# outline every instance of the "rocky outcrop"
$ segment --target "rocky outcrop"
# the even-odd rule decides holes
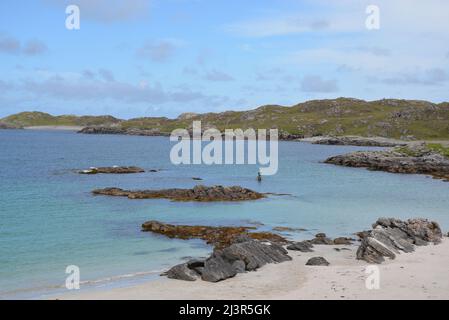
[[[79,133],[86,134],[119,134],[123,135],[144,136],[169,136],[169,133],[162,132],[157,128],[148,129],[132,128],[128,128],[101,126],[94,127],[86,127],[77,132]]]
[[[309,241],[304,241],[300,242],[296,242],[292,244],[287,246],[287,248],[288,250],[304,252],[313,252],[312,247],[313,249],[313,244]]]
[[[234,243],[253,239],[256,240],[266,240],[275,243],[286,244],[287,240],[279,235],[266,232],[254,232],[255,227],[224,227],[202,226],[173,225],[163,223],[156,221],[147,221],[142,226],[142,231],[147,232],[151,232],[163,235],[170,238],[189,239],[201,239],[214,246],[217,248],[223,248],[229,246]]]
[[[360,167],[367,168],[371,170],[378,170],[393,173],[422,174],[426,174],[431,175],[436,178],[440,178],[445,180],[449,180],[449,158],[431,150],[422,145],[416,145],[405,148],[399,148],[391,150],[381,151],[370,151],[356,152],[332,157],[327,159],[325,163],[351,167]]]
[[[125,167],[114,166],[112,167],[93,167],[86,170],[79,171],[80,174],[86,174],[90,175],[99,174],[124,174],[141,173],[145,172],[145,170],[141,168],[133,166]]]
[[[141,190],[133,191],[114,188],[98,189],[91,192],[96,195],[119,196],[127,197],[130,199],[169,199],[175,201],[195,201],[202,202],[225,201],[233,201],[256,200],[266,197],[263,194],[244,188],[237,186],[230,187],[216,186],[211,187],[201,186],[197,186],[192,189],[174,189],[152,190]]]
[[[246,238],[241,238],[240,240],[221,250],[215,250],[211,256],[203,261],[197,259],[194,263],[188,262],[174,267],[164,274],[170,278],[189,281],[193,281],[200,278],[205,281],[212,282],[217,282],[231,278],[240,273],[250,271],[254,271],[267,264],[274,263],[279,263],[291,260],[291,258],[283,247],[275,243],[263,241],[253,240]]]
[[[315,137],[302,140],[313,144],[332,145],[344,145],[359,146],[382,147],[390,147],[403,146],[407,145],[407,142],[379,137],[370,137],[348,136],[323,136],[319,137]]]
[[[325,258],[321,257],[313,257],[308,260],[306,264],[308,266],[329,266],[330,264]]]
[[[316,234],[314,239],[310,240],[310,243],[317,245],[330,245],[334,244],[332,239],[328,238],[325,233],[319,233],[317,234]]]
[[[288,250],[304,252],[313,252],[313,245],[351,245],[355,240],[350,238],[342,237],[337,238],[333,240],[327,237],[325,233],[318,233],[313,240],[307,240],[299,242],[294,242],[286,247]]]
[[[0,129],[20,129],[24,128],[18,125],[9,124],[9,123],[0,122]]]
[[[437,223],[429,221],[426,219],[411,219],[404,221],[392,218],[380,218],[373,226],[373,230],[359,233],[362,238],[361,244],[357,251],[357,259],[366,261],[370,263],[374,263],[379,264],[385,261],[385,257],[391,259],[395,259],[396,255],[402,252],[408,253],[414,251],[416,246],[422,246],[431,243],[437,244],[441,241],[442,235],[441,229]]]

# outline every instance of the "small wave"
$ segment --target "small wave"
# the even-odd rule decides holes
[[[50,295],[56,293],[60,290],[66,290],[65,283],[60,285],[51,285],[28,288],[23,288],[1,292],[0,293],[0,299],[17,298],[25,297],[28,298],[38,298],[45,295]],[[92,280],[88,280],[80,281],[80,286],[93,286],[103,284],[110,284],[117,281],[142,277],[160,274],[167,270],[163,269],[155,270],[140,272],[131,273],[101,278]]]

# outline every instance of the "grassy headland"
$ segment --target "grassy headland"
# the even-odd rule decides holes
[[[348,98],[339,98],[328,100],[315,100],[297,104],[289,107],[277,105],[269,105],[246,111],[230,111],[219,113],[208,113],[204,114],[186,113],[175,119],[171,119],[163,117],[147,117],[124,120],[117,119],[111,116],[101,116],[97,117],[87,116],[82,117],[72,116],[52,116],[48,114],[39,112],[25,112],[0,119],[0,123],[22,127],[45,125],[63,125],[108,127],[112,126],[126,130],[133,129],[150,129],[157,130],[163,133],[168,133],[177,128],[190,128],[194,120],[201,120],[203,128],[214,127],[220,130],[240,128],[277,128],[283,133],[308,136],[327,135],[337,135],[375,136],[399,139],[436,140],[449,140],[449,102],[437,104],[425,101],[388,99],[367,102],[363,100]]]

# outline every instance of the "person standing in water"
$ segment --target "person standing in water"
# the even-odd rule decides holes
[[[258,172],[257,181],[260,182],[262,181],[262,176],[260,171]]]

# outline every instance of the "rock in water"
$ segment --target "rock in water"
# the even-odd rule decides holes
[[[147,221],[142,226],[142,231],[147,232],[151,232],[164,235],[170,238],[189,239],[201,239],[213,245],[217,248],[224,248],[229,246],[234,243],[251,241],[252,239],[259,240],[265,240],[282,244],[288,243],[286,239],[279,235],[267,232],[249,232],[257,228],[253,227],[224,227],[202,226],[175,225],[167,224],[156,221]]]
[[[265,198],[263,194],[238,186],[227,187],[219,186],[208,187],[204,186],[197,186],[192,189],[176,189],[150,190],[141,190],[133,191],[116,188],[112,188],[98,189],[91,192],[96,195],[119,196],[124,196],[130,199],[169,199],[175,201],[195,201],[202,202],[225,201],[240,201],[255,200]]]
[[[307,262],[306,265],[311,266],[329,266],[330,264],[325,258],[321,257],[312,257],[314,258],[310,258]]]
[[[436,222],[431,222],[426,219],[411,219],[404,221],[392,218],[380,218],[377,222],[373,224],[373,230],[361,233],[362,241],[357,251],[357,259],[379,264],[385,261],[385,257],[392,259],[398,254],[402,252],[408,253],[414,251],[414,245],[420,246],[432,243],[437,244],[441,241],[442,235],[440,227]]]
[[[446,157],[421,145],[409,146],[403,150],[397,149],[382,151],[360,151],[328,158],[325,163],[351,167],[367,168],[371,170],[378,170],[392,173],[415,174],[427,174],[439,179],[449,180],[449,158]]]
[[[80,171],[79,173],[82,174],[92,175],[97,174],[124,174],[141,173],[145,172],[145,170],[141,168],[133,166],[125,167],[120,167],[116,166],[118,167],[97,167],[99,168],[94,167],[89,169]]]

